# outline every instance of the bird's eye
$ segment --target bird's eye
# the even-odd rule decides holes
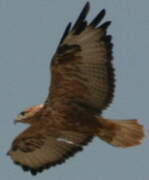
[[[19,114],[23,116],[27,113],[24,111],[23,111]]]

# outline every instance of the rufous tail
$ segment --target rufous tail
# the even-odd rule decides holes
[[[145,135],[144,134],[144,128],[143,126],[139,124],[137,120],[111,120],[100,117],[97,119],[100,124],[100,127],[96,135],[103,140],[112,145],[118,147],[125,148],[138,145],[142,143],[141,142]]]

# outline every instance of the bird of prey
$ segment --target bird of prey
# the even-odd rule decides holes
[[[52,79],[48,97],[43,104],[37,105],[23,111],[16,117],[16,122],[27,123],[31,125],[14,140],[8,154],[16,164],[20,165],[24,170],[29,171],[34,175],[50,167],[63,163],[66,159],[83,149],[83,146],[89,143],[94,137],[98,137],[108,143],[114,146],[124,148],[139,145],[144,136],[144,128],[135,119],[129,120],[111,120],[103,117],[102,113],[109,105],[112,101],[114,94],[115,83],[114,70],[112,63],[112,48],[111,35],[107,35],[107,29],[111,22],[108,21],[101,23],[105,14],[105,10],[100,11],[94,19],[89,23],[85,20],[90,8],[89,2],[87,2],[73,26],[69,23],[66,28],[51,62]]]

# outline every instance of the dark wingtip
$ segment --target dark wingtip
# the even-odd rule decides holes
[[[68,34],[70,30],[71,26],[71,22],[69,22],[68,25],[67,25],[65,30],[60,41],[59,45],[62,44],[65,38]]]
[[[90,24],[90,26],[95,27],[99,24],[104,17],[106,13],[106,10],[104,9],[100,11],[97,15],[92,21]]]
[[[89,8],[90,6],[90,2],[88,0],[86,4]]]
[[[73,30],[77,29],[77,27],[79,27],[82,22],[83,22],[89,11],[90,7],[90,3],[88,2],[87,2],[81,12],[77,20],[76,19],[76,23],[74,25],[72,29]]]
[[[108,28],[111,23],[111,21],[108,21],[104,23],[98,28],[106,29],[105,30]]]
[[[89,11],[90,6],[90,2],[88,1],[87,1],[83,9],[88,9]]]
[[[102,14],[103,12],[105,16],[106,10],[107,9],[102,9],[101,12]]]
[[[83,8],[78,18],[72,28],[73,31],[74,29],[74,34],[78,34],[82,31],[83,31],[87,24],[85,20],[84,22],[84,20],[88,13],[90,8],[90,4],[88,1]],[[70,31],[71,27],[71,22],[69,22],[68,25],[67,25],[65,30],[59,43],[58,47],[62,44],[64,40]]]

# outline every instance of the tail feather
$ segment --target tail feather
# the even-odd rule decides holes
[[[101,139],[114,146],[124,148],[134,146],[141,144],[142,140],[144,137],[144,128],[143,126],[139,124],[137,120],[110,120],[102,118],[98,118],[99,124],[100,122],[100,127],[96,135],[101,138]]]

